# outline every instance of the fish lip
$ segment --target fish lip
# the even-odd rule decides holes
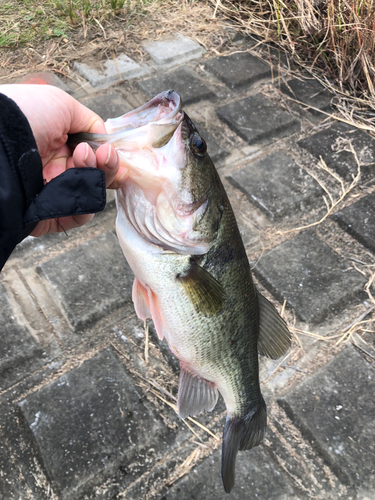
[[[153,122],[162,124],[174,121],[181,110],[182,102],[180,95],[173,90],[168,90],[160,93],[148,102],[134,110],[131,111],[119,117],[109,119],[104,123],[108,134],[112,134],[129,131],[133,131],[149,124]],[[164,116],[158,116],[158,108],[160,108],[160,115]]]

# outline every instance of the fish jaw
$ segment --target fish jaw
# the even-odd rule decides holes
[[[181,108],[181,99],[178,93],[172,90],[168,90],[159,94],[150,101],[136,109],[117,118],[109,119],[104,123],[108,134],[110,134],[137,129],[146,125],[151,122],[168,123],[174,120]]]

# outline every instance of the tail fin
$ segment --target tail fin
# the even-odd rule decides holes
[[[260,444],[264,438],[267,421],[267,413],[265,403],[261,395],[261,399],[258,407],[249,412],[244,418],[227,418],[224,428],[223,434],[222,457],[222,479],[224,488],[226,493],[230,493],[234,484],[235,476],[235,463],[238,450],[247,450]]]

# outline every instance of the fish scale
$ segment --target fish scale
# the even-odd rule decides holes
[[[177,404],[181,418],[214,408],[220,392],[227,407],[227,417],[223,432],[222,461],[222,478],[225,491],[229,493],[234,485],[237,451],[249,449],[261,443],[266,429],[266,407],[260,391],[258,353],[275,359],[285,353],[290,344],[290,336],[285,324],[272,305],[255,288],[246,254],[230,203],[215,167],[209,157],[204,140],[187,114],[181,110],[181,99],[177,93],[167,90],[140,108],[117,119],[111,119],[107,126],[115,134],[75,136],[69,140],[72,147],[84,139],[95,147],[109,141],[117,150],[121,161],[129,170],[129,181],[116,192],[117,213],[116,230],[124,254],[134,273],[133,298],[136,311],[141,320],[152,317],[159,339],[165,338],[171,350],[180,361],[180,375]]]

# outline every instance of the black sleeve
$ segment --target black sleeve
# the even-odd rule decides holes
[[[55,218],[71,215],[94,213],[104,209],[106,198],[104,173],[100,170],[93,168],[76,168],[70,169],[44,185],[42,173],[42,162],[28,121],[14,101],[0,93],[0,271],[17,244],[30,234],[40,220]]]

